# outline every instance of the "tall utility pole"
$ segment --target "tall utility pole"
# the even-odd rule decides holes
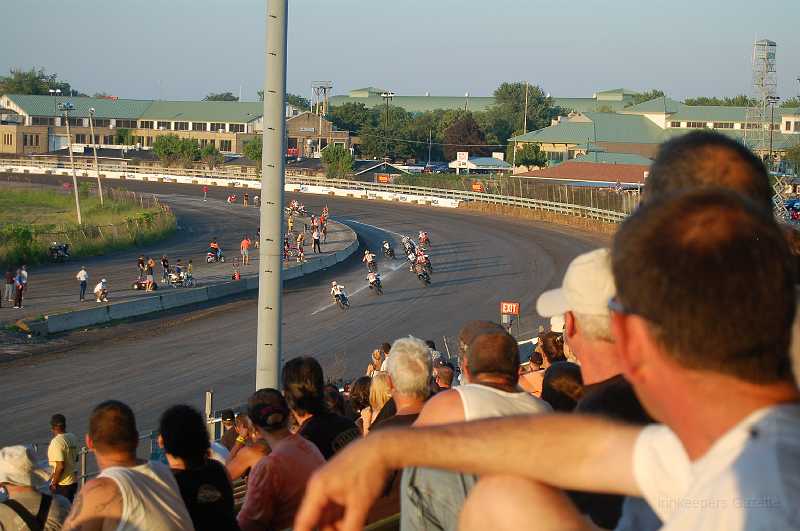
[[[432,129],[429,128],[429,136],[428,155],[428,164],[426,165],[430,166],[431,157],[432,139]]]
[[[384,131],[385,153],[384,158],[387,159],[389,158],[389,141],[388,137],[389,113],[389,106],[392,99],[395,95],[393,92],[383,92],[381,95],[385,102],[386,113],[385,118]]]
[[[282,270],[281,249],[283,222],[283,201],[285,173],[285,152],[286,133],[285,110],[286,93],[288,0],[266,0],[266,41],[263,113],[263,143],[260,220],[259,281],[257,330],[257,348],[256,389],[268,387],[279,388],[279,377],[281,364],[282,286]]]
[[[523,119],[523,135],[527,133],[527,121],[528,101],[529,83],[530,82],[526,81],[525,94],[524,110]],[[515,140],[514,147],[512,157],[512,173],[513,173],[515,166],[517,146],[517,142]]]
[[[94,131],[94,123],[95,109],[90,107],[89,112],[89,117],[90,131],[92,138],[93,155],[95,168],[98,187],[98,193],[101,207],[104,206],[104,200],[101,181],[100,177],[98,160],[97,153],[97,140]]]
[[[82,219],[79,198],[79,194],[76,171],[72,149],[72,145],[68,111],[74,108],[70,102],[64,102],[60,106],[64,113],[63,115],[66,123],[68,142],[68,147],[72,176],[73,186],[76,208],[78,225],[82,225]]]

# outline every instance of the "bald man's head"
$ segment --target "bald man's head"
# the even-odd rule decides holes
[[[470,344],[465,360],[465,366],[472,380],[481,375],[491,375],[505,378],[512,384],[516,384],[518,377],[519,363],[519,352],[516,340],[504,330],[494,330],[477,335]]]
[[[657,156],[650,169],[643,195],[644,202],[672,193],[700,188],[713,187],[729,189],[747,198],[765,211],[772,212],[772,192],[766,168],[761,160],[757,157],[744,145],[728,136],[713,131],[696,131],[673,139],[661,145]]]
[[[462,357],[466,355],[469,346],[475,338],[482,334],[492,332],[505,332],[505,329],[500,325],[491,321],[479,320],[467,322],[461,329],[458,336],[459,342],[459,352]]]

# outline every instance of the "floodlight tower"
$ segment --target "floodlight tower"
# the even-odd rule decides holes
[[[320,157],[322,148],[321,144],[322,138],[322,120],[328,111],[328,99],[332,89],[332,81],[314,81],[312,84],[313,96],[312,109],[319,117],[318,144],[318,148],[317,152]]]
[[[768,156],[767,165],[768,170],[772,171],[773,165],[771,146],[771,141],[774,131],[774,105],[778,101],[777,90],[776,55],[777,44],[773,41],[766,39],[761,39],[754,42],[752,56],[752,97],[754,101],[747,109],[743,136],[744,144],[761,157]],[[786,184],[783,178],[776,174],[773,178],[773,200],[775,215],[782,219],[788,219],[788,212],[784,203],[784,192]]]

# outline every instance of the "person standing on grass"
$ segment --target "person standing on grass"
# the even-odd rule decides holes
[[[249,249],[251,245],[251,241],[248,235],[245,235],[240,245],[240,250],[242,258],[242,264],[246,266],[250,264],[249,257]]]
[[[22,269],[18,269],[14,277],[14,287],[15,291],[14,304],[14,309],[22,309],[22,304],[24,287],[22,275]]]
[[[15,291],[14,284],[15,284],[14,279],[15,276],[14,271],[10,266],[6,272],[4,276],[4,288],[3,297],[8,302],[14,302]]]
[[[80,283],[80,293],[79,298],[80,302],[84,302],[87,285],[87,283],[89,276],[86,270],[85,266],[82,266],[79,272],[77,273],[76,278]]]

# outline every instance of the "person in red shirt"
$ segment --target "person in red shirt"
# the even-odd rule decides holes
[[[284,397],[277,389],[265,388],[254,393],[248,401],[248,415],[253,425],[261,434],[271,449],[270,453],[258,461],[252,468],[249,477],[245,499],[237,519],[242,531],[270,529],[285,529],[292,526],[294,517],[304,496],[306,485],[312,474],[324,464],[325,460],[316,445],[299,434],[292,434],[288,427],[290,412]]]
[[[251,241],[248,235],[245,235],[240,245],[240,249],[242,258],[243,265],[249,265],[250,261],[249,260],[249,249],[251,245]]]

